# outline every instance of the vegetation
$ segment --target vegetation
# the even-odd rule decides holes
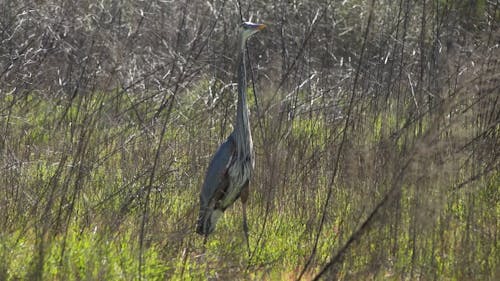
[[[232,0],[188,1],[6,1],[0,2],[0,280],[315,280],[499,280],[500,261],[499,242],[500,192],[499,21],[499,1],[405,0],[387,1],[252,1],[251,5]],[[257,160],[249,204],[250,254],[243,239],[240,202],[228,210],[206,245],[194,231],[198,208],[198,194],[210,156],[231,130],[235,112],[234,61],[235,28],[242,18],[268,23],[268,29],[249,41],[251,77],[249,100]]]

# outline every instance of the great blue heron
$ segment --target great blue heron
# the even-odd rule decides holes
[[[243,22],[240,27],[239,37],[238,64],[237,68],[238,78],[238,98],[237,111],[234,129],[225,142],[221,144],[211,161],[208,167],[200,196],[200,210],[198,219],[196,232],[206,238],[214,231],[216,223],[226,209],[230,206],[239,198],[241,197],[243,218],[243,228],[248,246],[248,230],[246,212],[246,204],[249,192],[248,187],[253,170],[255,161],[254,153],[248,114],[248,108],[246,100],[246,73],[245,58],[246,42],[249,37],[265,28],[265,24],[259,24],[248,22]]]

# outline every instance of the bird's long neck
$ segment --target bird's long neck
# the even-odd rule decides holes
[[[245,44],[246,43],[242,42],[240,48],[238,59],[238,64],[237,68],[238,76],[238,98],[237,111],[235,123],[235,131],[241,134],[246,134],[250,132],[250,128],[249,121],[247,100],[246,93],[247,86],[246,79],[246,67],[245,48]]]
[[[238,64],[237,68],[238,76],[238,98],[237,111],[234,130],[233,134],[236,139],[238,155],[238,158],[242,159],[248,157],[253,158],[253,146],[249,120],[249,116],[246,93],[247,86],[246,81],[246,61],[245,44],[243,39],[240,46],[238,58]]]

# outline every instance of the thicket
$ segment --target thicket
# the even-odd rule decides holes
[[[0,1],[0,280],[106,280],[221,279],[294,280],[298,279],[385,280],[498,280],[499,259],[500,176],[499,172],[500,2],[493,0],[458,1],[444,0],[251,1],[218,0],[202,1],[105,1]],[[210,156],[231,131],[235,112],[235,31],[241,19],[267,23],[268,28],[249,41],[249,99],[257,167],[250,185],[250,255],[245,247],[239,202],[229,209],[205,247],[194,229],[198,209],[198,194]]]

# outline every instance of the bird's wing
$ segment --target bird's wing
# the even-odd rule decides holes
[[[212,200],[217,199],[222,196],[229,183],[229,180],[227,172],[232,160],[237,149],[231,135],[225,142],[221,144],[212,159],[207,170],[204,183],[201,190],[200,199],[201,206],[206,208]]]

